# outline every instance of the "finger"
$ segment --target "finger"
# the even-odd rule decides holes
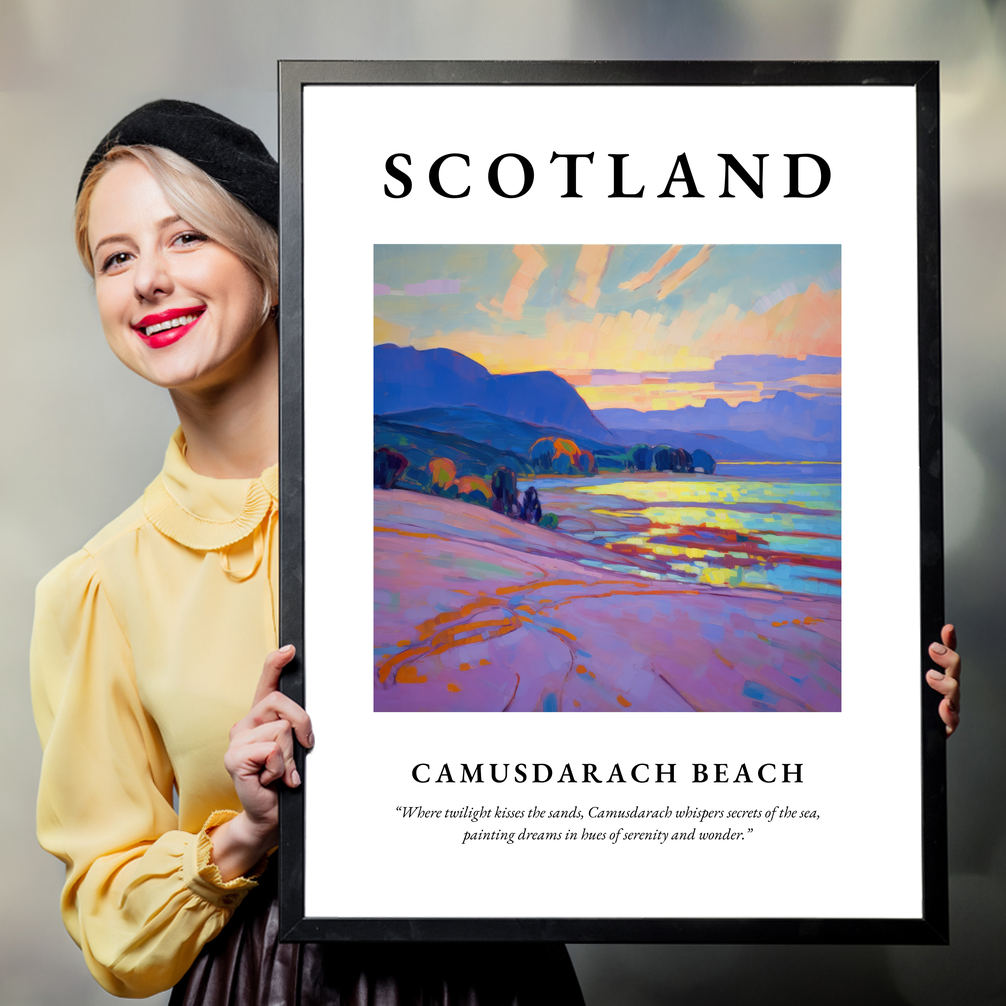
[[[958,711],[950,705],[948,699],[944,699],[940,704],[939,709],[939,714],[945,725],[947,738],[953,733],[959,724],[960,719],[960,715]]]
[[[300,785],[300,777],[295,764],[291,726],[284,718],[260,724],[242,734],[236,740],[236,747],[247,747],[270,742],[278,745],[282,758],[283,766],[281,774],[286,785],[295,788]]]
[[[252,708],[256,705],[267,695],[277,689],[280,676],[284,667],[294,658],[296,652],[294,645],[288,645],[273,651],[265,659],[259,682],[252,703]]]
[[[957,636],[955,626],[951,624],[946,624],[941,631],[941,640],[950,650],[958,650]]]
[[[273,691],[264,697],[241,722],[240,726],[247,728],[278,719],[286,720],[292,725],[301,744],[306,747],[313,747],[314,739],[311,719],[304,709],[291,698],[278,691]]]
[[[275,740],[262,740],[228,749],[224,758],[225,767],[232,776],[247,780],[257,780],[261,786],[266,786],[283,775],[285,763],[280,745]]]
[[[262,786],[267,786],[283,777],[285,771],[286,763],[281,747],[278,743],[273,743],[259,775],[259,780]]]
[[[938,707],[939,716],[945,725],[946,736],[949,737],[956,729],[960,722],[959,699],[959,682],[955,679],[938,671],[931,669],[927,674],[927,683],[936,691],[944,695]]]
[[[928,685],[949,700],[950,704],[954,711],[959,711],[958,699],[960,688],[959,682],[955,678],[931,668],[926,675]]]
[[[944,672],[955,679],[959,677],[961,661],[960,654],[940,643],[932,643],[929,648],[930,658],[940,666]]]
[[[273,723],[281,720],[288,723],[292,726],[301,745],[306,748],[313,748],[315,741],[311,718],[302,707],[281,692],[272,692],[267,695],[244,717],[231,728],[229,738],[232,743],[242,735],[264,724]]]

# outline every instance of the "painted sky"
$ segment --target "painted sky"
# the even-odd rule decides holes
[[[419,349],[448,348],[465,354],[498,374],[551,369],[575,386],[590,408],[672,409],[718,397],[732,403],[758,400],[785,389],[807,396],[841,394],[841,254],[837,245],[698,246],[524,245],[509,246],[377,245],[374,250],[374,344],[390,342]]]

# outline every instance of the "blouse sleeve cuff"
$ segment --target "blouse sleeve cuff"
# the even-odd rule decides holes
[[[248,891],[258,886],[256,880],[264,871],[268,864],[268,856],[264,857],[247,875],[224,881],[216,864],[211,862],[212,844],[208,831],[236,817],[238,813],[230,809],[212,812],[195,839],[186,845],[183,860],[183,877],[187,887],[201,898],[218,907],[231,910],[241,903]]]

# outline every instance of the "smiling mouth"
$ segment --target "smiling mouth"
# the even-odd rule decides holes
[[[206,310],[206,306],[196,306],[188,308],[176,308],[143,317],[132,327],[134,331],[143,341],[145,346],[152,350],[158,350],[174,344],[184,337],[200,319]]]
[[[148,339],[157,334],[192,324],[199,318],[205,309],[201,308],[184,313],[172,314],[172,316],[148,325],[135,325],[134,330],[143,337]]]

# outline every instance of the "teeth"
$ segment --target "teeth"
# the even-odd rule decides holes
[[[191,314],[172,319],[143,329],[145,337],[149,337],[159,332],[178,327],[188,324],[196,320],[199,314]]]

